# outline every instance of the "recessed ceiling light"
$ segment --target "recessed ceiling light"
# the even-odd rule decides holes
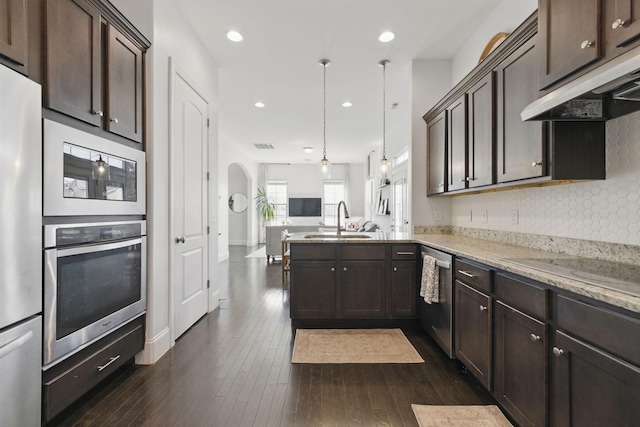
[[[314,150],[314,148],[312,147],[303,147],[303,151],[306,153],[312,153]]]
[[[395,35],[393,32],[389,31],[385,31],[379,35],[378,40],[381,42],[388,42],[392,41],[395,37]]]
[[[348,101],[346,101],[342,103],[342,106],[345,107],[351,107],[352,105],[352,103]]]
[[[226,32],[228,33],[226,35],[228,39],[235,42],[239,42],[243,40],[243,35],[236,31],[231,30],[233,31]]]
[[[265,106],[265,104],[261,102],[257,102],[253,105],[255,105],[255,107],[260,108],[264,108]]]

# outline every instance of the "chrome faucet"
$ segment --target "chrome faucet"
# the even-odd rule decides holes
[[[344,208],[345,219],[349,218],[349,214],[348,210],[344,201],[340,201],[338,204],[337,209],[337,235],[341,235],[342,230],[340,226],[340,206],[342,205]],[[345,223],[345,227],[346,229],[346,225]]]

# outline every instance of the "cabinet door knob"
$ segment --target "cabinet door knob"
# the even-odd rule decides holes
[[[625,27],[623,26],[627,23],[623,20],[618,18],[613,22],[611,26],[613,30],[620,28]]]
[[[530,336],[530,339],[534,342],[540,341],[541,337],[532,333]]]
[[[333,267],[331,267],[331,271],[334,272],[335,270],[335,268]]]
[[[396,272],[397,272],[397,267],[393,267],[393,271]]]
[[[479,309],[483,312],[488,310],[488,307],[486,306],[480,305]]]
[[[542,162],[537,162],[535,161],[531,163],[531,166],[534,167],[541,166],[542,164]]]
[[[347,267],[343,267],[343,271],[347,271]]]
[[[588,40],[584,40],[580,45],[581,49],[585,49],[589,47],[591,47],[595,44],[593,42]]]
[[[103,111],[99,110],[95,111],[94,110],[93,114],[99,116],[99,117],[103,117],[104,115]]]
[[[119,122],[118,118],[112,118],[111,121],[112,122],[116,124],[120,123]]]
[[[552,350],[554,355],[558,357],[564,354],[564,352],[563,350],[556,347],[552,347],[554,348]]]

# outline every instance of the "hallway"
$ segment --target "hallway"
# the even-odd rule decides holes
[[[244,258],[258,248],[231,246],[230,259],[220,264],[220,276],[212,279],[220,283],[222,301],[219,308],[204,317],[180,338],[174,347],[153,366],[131,366],[124,370],[107,385],[65,414],[66,418],[57,420],[60,426],[239,426],[417,426],[410,404],[494,404],[490,395],[460,370],[457,362],[449,360],[422,330],[404,330],[405,334],[426,361],[420,364],[387,364],[383,365],[353,364],[291,364],[292,339],[288,309],[288,291],[282,291],[280,263],[267,265],[265,258]]]

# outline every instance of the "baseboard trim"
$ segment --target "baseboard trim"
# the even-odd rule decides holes
[[[143,351],[137,354],[135,359],[135,363],[141,365],[151,365],[158,361],[171,347],[170,329],[167,327],[154,337],[150,339],[145,340],[145,345]]]

